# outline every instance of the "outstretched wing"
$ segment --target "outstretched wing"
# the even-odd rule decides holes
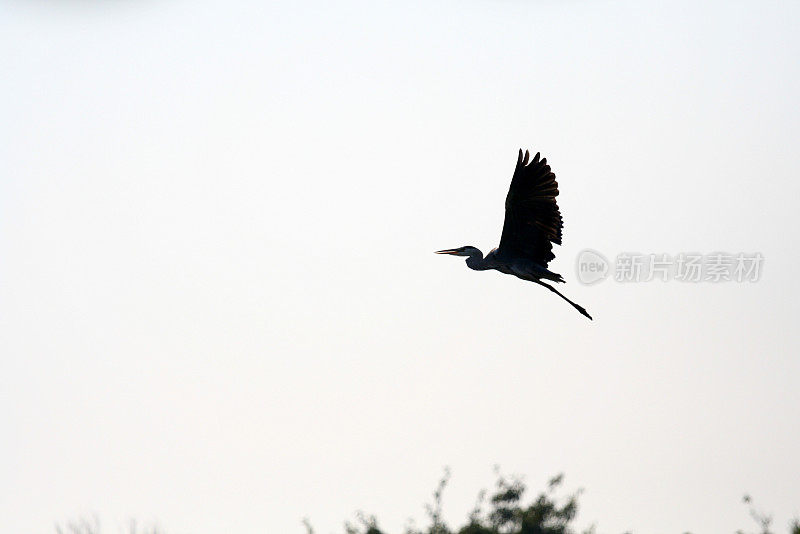
[[[540,160],[539,152],[529,163],[529,153],[520,151],[516,167],[505,203],[505,219],[498,254],[529,259],[534,261],[545,267],[555,257],[552,251],[552,242],[561,245],[563,222],[555,197],[559,194],[555,176],[545,158]]]

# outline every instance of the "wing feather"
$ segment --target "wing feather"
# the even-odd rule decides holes
[[[562,238],[563,221],[556,199],[559,193],[556,178],[545,158],[540,159],[540,152],[529,162],[529,153],[520,149],[516,167],[505,203],[505,219],[498,254],[530,259],[545,267],[555,257],[552,251],[552,243],[561,244]]]

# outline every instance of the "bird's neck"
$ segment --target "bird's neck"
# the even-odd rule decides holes
[[[466,261],[467,266],[471,269],[476,270],[486,270],[491,268],[486,259],[484,259],[482,252],[478,250],[469,255]]]

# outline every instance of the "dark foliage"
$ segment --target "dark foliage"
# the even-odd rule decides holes
[[[545,490],[526,503],[525,497],[527,488],[520,477],[505,477],[497,471],[497,481],[494,489],[491,493],[485,490],[480,491],[476,503],[463,526],[452,530],[445,522],[442,515],[443,495],[450,478],[450,469],[446,469],[433,494],[433,502],[425,506],[429,525],[422,530],[411,527],[406,528],[404,534],[576,534],[574,523],[578,514],[580,490],[566,496],[559,496],[559,490],[565,478],[560,474],[549,481]],[[100,521],[95,515],[91,520],[85,518],[56,525],[56,534],[101,534]],[[757,531],[739,530],[735,534],[777,534],[772,528],[772,516],[756,508],[751,497],[746,495],[743,500],[757,526]],[[359,512],[354,522],[345,522],[345,534],[388,534],[380,528],[376,517]],[[162,534],[161,530],[155,525],[141,525],[132,519],[122,530],[126,534]],[[800,519],[795,519],[789,525],[788,534],[800,534]],[[308,534],[316,534],[309,520],[304,519],[303,524]],[[593,525],[580,534],[594,534],[595,530]]]
[[[488,510],[484,510],[487,492],[481,491],[475,506],[469,515],[466,524],[453,531],[445,523],[442,517],[442,496],[451,475],[447,468],[444,475],[433,494],[433,503],[425,506],[429,521],[429,526],[422,530],[407,528],[405,534],[575,534],[572,524],[578,512],[579,491],[565,498],[559,498],[556,493],[563,480],[563,475],[559,475],[550,480],[547,490],[539,494],[532,502],[524,504],[526,489],[524,482],[518,477],[507,478],[498,473],[498,478],[495,489],[488,501]],[[357,524],[345,523],[345,534],[386,534],[378,525],[376,518],[359,513],[357,517]],[[308,534],[313,534],[313,530],[308,523],[304,521]]]
[[[411,527],[406,529],[404,534],[576,534],[574,523],[579,511],[578,499],[582,489],[563,497],[558,497],[558,491],[564,480],[562,473],[548,481],[547,488],[526,504],[525,498],[527,487],[520,477],[506,477],[498,472],[496,486],[488,499],[486,489],[480,492],[475,506],[468,516],[465,525],[453,530],[446,525],[442,517],[442,497],[450,477],[449,468],[445,472],[433,494],[433,503],[425,506],[429,522],[428,526],[421,530]],[[356,524],[346,522],[345,529],[346,534],[388,534],[379,527],[376,517],[358,513]],[[735,534],[777,534],[771,529],[772,517],[756,509],[748,495],[743,499],[750,509],[750,514],[758,526],[758,532],[740,530]],[[795,519],[789,526],[788,534],[800,534],[800,519]],[[584,530],[581,534],[594,534],[595,529],[594,525]],[[304,521],[308,534],[314,534],[314,530],[308,522]]]

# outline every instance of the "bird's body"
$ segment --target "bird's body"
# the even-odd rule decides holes
[[[551,280],[557,282],[564,282],[563,277],[556,273],[550,271],[532,260],[520,257],[505,257],[495,248],[488,253],[485,258],[476,256],[470,256],[466,262],[467,266],[474,270],[488,270],[492,269],[507,274],[526,280],[533,278]]]
[[[505,203],[505,220],[500,245],[485,256],[477,247],[469,246],[438,251],[439,254],[448,254],[467,257],[466,263],[469,268],[475,270],[494,270],[542,285],[568,302],[586,317],[591,318],[584,308],[570,300],[550,285],[541,281],[565,282],[562,276],[547,269],[548,263],[555,257],[552,251],[552,243],[561,244],[563,221],[555,198],[558,194],[558,185],[545,158],[541,159],[539,153],[529,162],[529,153],[520,151],[517,164]]]

